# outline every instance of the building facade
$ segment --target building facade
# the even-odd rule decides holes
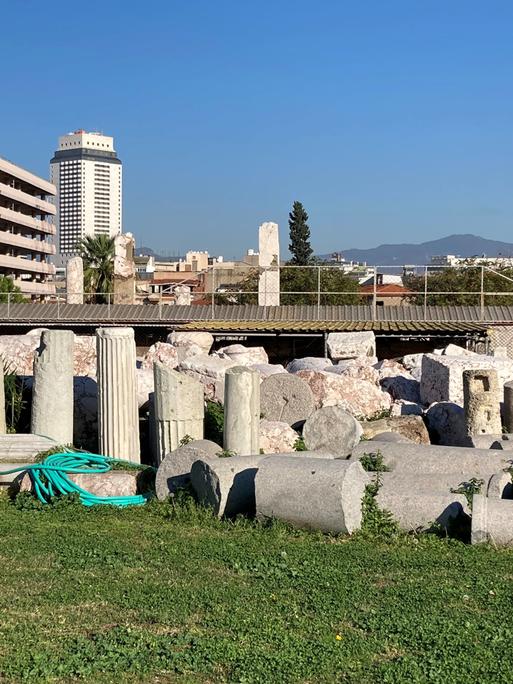
[[[59,255],[62,261],[77,253],[77,245],[86,236],[106,235],[112,237],[122,232],[122,165],[114,148],[114,139],[97,132],[78,131],[59,137],[58,149],[50,162],[51,178],[57,189],[57,212],[56,219]]]
[[[0,158],[0,275],[9,276],[24,294],[38,296],[55,294],[55,285],[50,281],[55,272],[55,266],[48,261],[57,251],[53,242],[56,231],[55,225],[51,222],[57,210],[50,200],[55,197],[56,189],[54,185],[5,159]]]

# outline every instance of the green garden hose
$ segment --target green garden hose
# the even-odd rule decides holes
[[[78,493],[82,504],[86,506],[103,505],[112,505],[120,507],[145,504],[151,495],[109,496],[103,497],[92,494],[78,485],[70,479],[69,474],[88,473],[106,473],[112,470],[112,463],[123,463],[133,465],[126,461],[89,453],[73,452],[59,452],[48,456],[43,462],[24,466],[0,472],[0,475],[6,475],[24,471],[28,472],[32,481],[34,492],[39,500],[43,503],[48,503],[52,497],[74,493]]]

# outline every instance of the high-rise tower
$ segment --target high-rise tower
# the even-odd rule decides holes
[[[58,241],[58,250],[63,260],[76,253],[78,244],[84,236],[105,235],[113,237],[122,232],[122,165],[115,152],[113,138],[97,132],[89,132],[79,130],[59,138],[59,147],[50,163],[52,183],[57,187],[57,213],[56,218]]]

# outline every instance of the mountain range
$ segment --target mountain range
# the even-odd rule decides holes
[[[513,256],[513,244],[487,239],[470,234],[455,234],[439,239],[425,242],[418,244],[403,243],[399,244],[384,244],[374,248],[366,249],[346,249],[341,251],[346,260],[351,261],[366,262],[370,265],[420,265],[430,263],[432,256],[450,254],[463,257],[482,256],[494,257],[499,255],[506,256]],[[320,256],[324,259],[331,259],[331,254]]]

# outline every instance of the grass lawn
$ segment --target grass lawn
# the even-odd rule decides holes
[[[143,508],[87,510],[75,505],[62,505],[43,511],[19,510],[2,498],[0,502],[0,681],[13,682],[290,682],[433,682],[462,684],[513,681],[513,551],[478,548],[429,536],[384,542],[366,537],[347,539],[294,531],[282,525],[265,526],[247,521],[220,522],[195,507],[153,503]]]

